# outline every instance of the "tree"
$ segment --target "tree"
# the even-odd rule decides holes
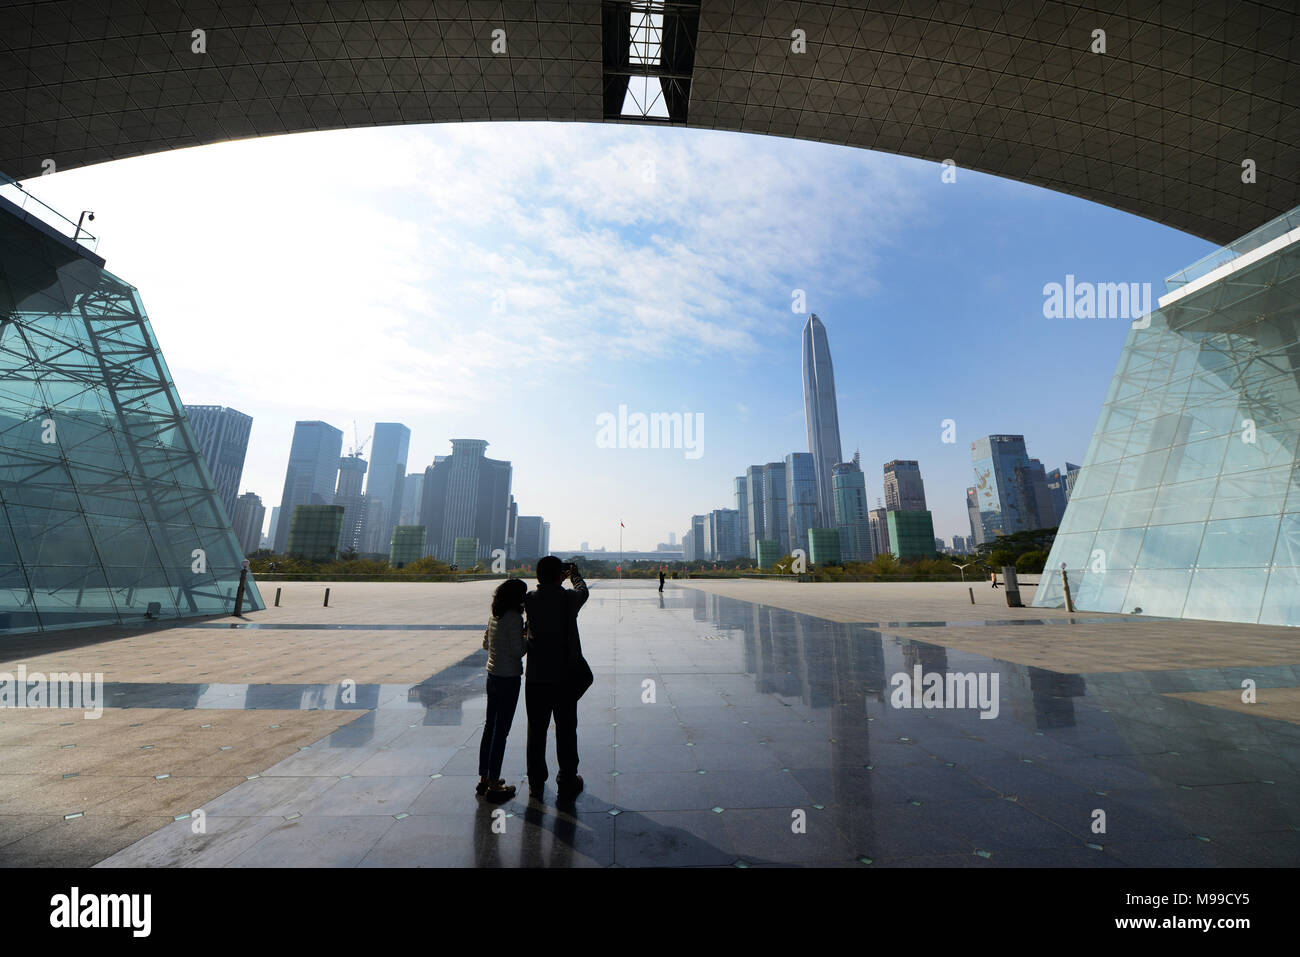
[[[1048,558],[1048,553],[1041,550],[1036,550],[1023,553],[1016,559],[1015,566],[1018,572],[1029,574],[1042,573]]]

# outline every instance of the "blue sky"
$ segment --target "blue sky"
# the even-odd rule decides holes
[[[844,454],[860,447],[872,506],[882,494],[881,464],[896,457],[919,460],[937,535],[969,534],[963,491],[971,480],[970,441],[989,433],[1020,433],[1048,469],[1082,459],[1127,331],[1122,319],[1044,319],[1043,286],[1051,281],[1150,282],[1157,297],[1164,277],[1203,256],[1213,245],[1162,226],[1079,199],[957,168],[956,182],[944,183],[940,164],[809,142],[704,131],[610,125],[497,123],[370,129],[263,138],[131,159],[27,181],[29,190],[68,216],[92,208],[108,268],[138,287],[184,402],[230,405],[255,417],[243,487],[278,505],[294,420],[319,418],[365,438],[376,421],[404,421],[413,431],[409,472],[421,469],[455,437],[488,439],[490,456],[511,459],[520,511],[550,520],[552,548],[617,544],[620,520],[627,548],[649,548],[686,528],[690,514],[733,505],[730,479],[748,466],[806,449],[800,374],[801,315],[791,310],[794,289],[825,322],[833,352]],[[632,411],[702,414],[703,451],[598,448],[596,419],[622,404]],[[956,420],[956,444],[940,441],[944,419]]]

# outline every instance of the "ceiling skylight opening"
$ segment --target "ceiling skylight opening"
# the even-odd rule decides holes
[[[630,33],[629,64],[660,65],[662,53],[663,21],[663,3],[659,0],[645,0],[632,3]]]

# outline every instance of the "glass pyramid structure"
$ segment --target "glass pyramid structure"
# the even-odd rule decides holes
[[[25,209],[0,197],[0,635],[233,612],[242,555],[135,288],[103,269],[104,261]],[[250,578],[243,607],[256,610],[265,606]]]
[[[1033,604],[1058,608],[1064,604],[1063,566],[1078,610],[1133,613],[1179,618],[1300,626],[1300,263],[1300,212],[1297,208],[1170,278],[1158,310],[1133,324]]]

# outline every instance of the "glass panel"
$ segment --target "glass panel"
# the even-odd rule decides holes
[[[1278,531],[1279,520],[1277,516],[1265,516],[1221,520],[1208,522],[1197,562],[1202,568],[1219,568],[1233,566],[1266,566],[1272,559]]]
[[[1300,566],[1274,567],[1269,574],[1262,606],[1258,620],[1259,624],[1293,625],[1300,621]]]
[[[1174,568],[1189,569],[1195,564],[1205,526],[1199,523],[1174,525],[1154,526],[1147,529],[1139,556],[1138,567],[1145,569],[1165,569]]]
[[[1124,603],[1124,612],[1167,617],[1180,617],[1192,576],[1191,570],[1139,570],[1134,571]]]
[[[1193,576],[1186,603],[1182,613],[1183,617],[1208,619],[1220,621],[1255,622],[1259,616],[1267,578],[1257,570],[1235,569],[1208,569],[1201,567]]]

